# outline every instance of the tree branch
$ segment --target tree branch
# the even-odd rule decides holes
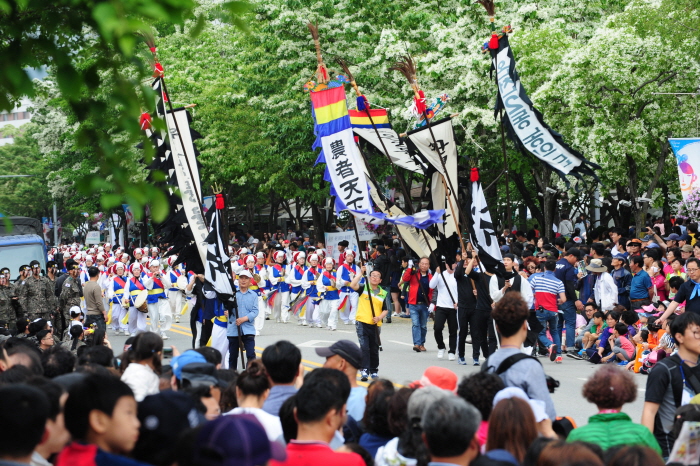
[[[639,119],[641,116],[641,115],[646,107],[647,106],[653,102],[652,100],[649,100],[642,103],[635,115],[632,119],[633,120]]]
[[[622,91],[618,88],[609,88],[606,86],[601,86],[601,91],[604,90],[606,90],[610,92],[617,92],[624,95],[624,92]]]
[[[659,87],[664,84],[664,83],[677,76],[678,72],[674,71],[668,76],[657,83],[657,87],[658,85]]]

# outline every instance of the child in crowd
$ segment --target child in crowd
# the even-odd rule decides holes
[[[598,340],[597,348],[591,348],[587,350],[590,362],[596,364],[600,363],[603,357],[609,355],[612,351],[613,346],[610,343],[610,338],[613,333],[614,326],[620,321],[620,313],[616,311],[608,311],[605,316],[607,326],[603,331]]]
[[[669,290],[668,299],[672,301],[674,299],[677,292],[680,287],[685,281],[685,279],[679,276],[669,276],[667,283],[667,289]]]
[[[130,388],[123,382],[111,376],[91,374],[77,381],[71,386],[65,408],[65,424],[73,439],[73,443],[67,446],[57,457],[56,466],[73,466],[79,464],[91,464],[95,466],[138,466],[144,464],[122,456],[131,453],[138,439],[140,423],[137,417],[137,403]]]
[[[635,349],[633,344],[626,336],[628,332],[628,326],[623,322],[619,322],[614,325],[613,333],[609,340],[609,344],[613,351],[607,356],[602,358],[600,362],[621,362],[625,365],[634,358],[635,353]]]
[[[593,346],[600,337],[602,332],[606,329],[606,325],[604,321],[604,314],[600,311],[595,311],[592,315],[591,321],[592,319],[593,323],[589,331],[585,332],[585,333],[582,339],[582,349],[579,353],[579,355],[583,356],[587,350]]]

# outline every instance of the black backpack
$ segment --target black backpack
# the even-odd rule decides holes
[[[488,359],[481,369],[482,372],[489,372],[493,369],[495,374],[500,376],[514,365],[519,362],[525,359],[531,359],[536,361],[541,364],[541,362],[536,358],[522,353],[518,353],[508,357],[502,361],[500,365],[496,368],[492,366],[488,365]],[[550,393],[554,393],[555,389],[560,386],[560,382],[552,377],[545,374],[547,386]]]

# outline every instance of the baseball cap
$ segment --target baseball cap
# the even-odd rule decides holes
[[[183,382],[187,380],[192,387],[206,386],[214,386],[219,385],[219,380],[215,377],[216,366],[211,363],[201,363],[197,362],[195,363],[190,363],[182,367],[181,372],[181,378]]]
[[[614,259],[620,260],[624,262],[628,261],[627,260],[625,256],[620,254],[619,254],[612,257]]]
[[[171,362],[171,366],[174,374],[178,380],[182,380],[182,372],[184,367],[191,363],[206,363],[205,357],[201,354],[193,350],[187,350],[179,356],[173,358]]]
[[[514,398],[519,398],[528,402],[538,423],[548,418],[543,401],[530,399],[522,389],[517,387],[508,387],[496,393],[496,394],[493,400],[493,405],[494,407],[502,400]]]
[[[341,357],[354,367],[358,369],[361,367],[362,355],[359,345],[349,340],[339,340],[329,347],[324,347],[314,348],[317,354],[322,357],[330,357],[334,355],[337,355]]]
[[[680,239],[681,237],[681,236],[675,233],[673,233],[668,236],[669,237],[664,238],[664,240],[676,240],[676,241]]]
[[[270,459],[278,461],[285,461],[287,456],[284,445],[277,441],[270,441],[264,428],[254,415],[250,414],[225,415],[205,424],[202,428],[195,443],[193,454],[194,464],[201,466],[255,466],[267,464]]]
[[[693,246],[689,245],[690,244],[686,244],[682,246],[681,249],[682,252],[693,252]]]
[[[646,247],[648,249],[660,248],[660,246],[654,242],[650,242]]]
[[[684,241],[689,242],[691,241],[691,237],[689,235],[685,234],[684,234],[680,236],[679,241]]]
[[[644,242],[652,241],[654,238],[654,236],[647,234],[642,239],[643,243]]]
[[[420,388],[433,386],[445,390],[452,392],[456,392],[457,389],[458,379],[457,375],[452,371],[443,367],[433,366],[429,366],[424,372],[421,378],[409,385],[412,388]]]
[[[239,272],[238,276],[240,277],[244,276],[252,279],[253,278],[251,273],[247,270],[242,270],[244,271]]]
[[[640,239],[636,238],[635,238],[628,241],[627,246],[630,246],[631,244],[641,246],[642,241]]]

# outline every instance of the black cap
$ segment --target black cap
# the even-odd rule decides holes
[[[23,270],[28,270],[30,269],[29,265],[22,265],[21,267],[20,265],[19,272],[25,271]]]
[[[210,363],[193,362],[188,364],[182,368],[181,377],[183,381],[188,381],[192,387],[201,386],[217,386],[221,384],[215,375],[216,367],[214,364]]]
[[[0,274],[3,274],[10,273],[10,269],[6,267],[5,267],[1,269],[0,270]]]
[[[359,345],[349,340],[340,340],[329,347],[314,348],[316,352],[319,356],[326,357],[330,357],[334,355],[338,355],[344,359],[355,368],[360,369],[362,364],[362,353]]]
[[[41,265],[39,261],[37,260],[32,260],[29,265],[30,268],[39,267],[39,269]]]
[[[581,253],[580,253],[579,249],[575,248],[571,248],[565,252],[564,256],[574,255],[577,259],[581,257]]]
[[[70,270],[79,268],[79,267],[78,263],[74,260],[72,259],[68,259],[65,263],[66,270]]]
[[[57,265],[55,261],[48,261],[47,264],[47,268],[49,268],[56,267]]]

